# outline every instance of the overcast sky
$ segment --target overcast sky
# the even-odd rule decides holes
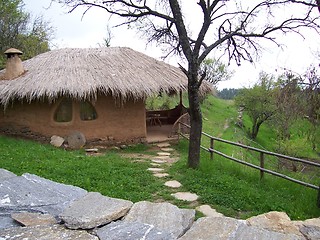
[[[50,21],[55,30],[55,36],[53,48],[64,48],[68,47],[73,48],[96,47],[101,43],[106,36],[109,17],[105,10],[94,8],[87,12],[85,16],[82,18],[83,9],[79,9],[70,14],[60,5],[54,2],[48,10],[51,0],[24,0],[26,10],[34,16],[43,15],[45,20]],[[259,72],[263,70],[269,73],[275,74],[281,72],[284,68],[291,69],[298,73],[302,74],[310,64],[319,64],[319,59],[316,58],[315,51],[320,50],[319,46],[319,36],[311,32],[307,32],[305,41],[303,38],[291,35],[279,40],[287,45],[282,49],[273,45],[266,47],[258,62],[254,64],[244,63],[239,67],[234,64],[230,64],[230,68],[236,72],[231,80],[219,83],[218,88],[235,88],[251,86],[257,79]],[[125,46],[144,53],[160,60],[162,53],[160,48],[155,46],[146,47],[146,41],[139,38],[135,31],[124,27],[111,29],[113,37],[111,41],[111,46]],[[178,59],[172,58],[165,61],[177,66]],[[186,9],[190,6],[185,5]]]

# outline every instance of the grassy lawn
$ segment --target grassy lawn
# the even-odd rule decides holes
[[[8,170],[20,175],[27,172],[38,175],[57,182],[78,186],[89,191],[96,191],[111,197],[127,199],[135,202],[143,200],[153,200],[152,194],[164,184],[154,177],[150,172],[146,170],[151,165],[143,162],[134,162],[121,157],[115,151],[108,151],[102,156],[86,156],[84,151],[68,151],[55,148],[49,145],[43,145],[30,141],[18,140],[0,136],[0,147],[1,151],[0,158],[0,167]]]
[[[208,204],[227,216],[246,219],[245,218],[270,211],[284,211],[294,220],[320,217],[320,209],[316,207],[317,191],[268,175],[260,182],[259,177],[259,171],[237,164],[217,156],[210,162],[208,153],[202,151],[200,168],[196,170],[186,168],[188,143],[182,140],[175,148],[180,154],[180,160],[168,169],[170,175],[169,179],[157,179],[146,169],[150,167],[149,161],[133,161],[134,159],[125,158],[120,155],[126,153],[156,154],[150,146],[138,145],[125,150],[113,151],[109,150],[99,156],[87,156],[84,151],[68,151],[30,141],[20,140],[0,136],[0,168],[4,168],[19,175],[28,172],[62,183],[78,186],[87,190],[100,192],[107,196],[126,199],[136,202],[141,200],[160,201],[169,201],[181,207],[194,207],[200,204]],[[273,150],[272,139],[274,135],[266,126],[262,127],[257,143],[249,140],[246,134],[233,124],[238,114],[232,102],[210,97],[202,105],[204,119],[203,124],[204,131],[216,136],[261,148]],[[170,179],[179,180],[183,185],[179,191],[192,191],[200,196],[198,202],[191,204],[172,199],[171,194],[174,190],[168,188],[163,185],[165,181]],[[251,155],[245,150],[239,150],[224,144],[215,143],[215,146],[218,150],[240,158],[250,157],[252,162],[257,163],[257,156]],[[209,140],[202,138],[203,144],[208,146]],[[318,184],[319,178],[315,174],[314,183]],[[153,104],[161,104],[161,100],[155,99]]]
[[[211,162],[208,153],[202,152],[200,168],[196,170],[186,168],[187,154],[187,142],[184,141],[179,144],[179,151],[182,152],[180,161],[173,166],[170,170],[170,174],[174,175],[176,180],[180,181],[187,190],[194,192],[201,196],[201,203],[210,205],[226,215],[244,219],[251,216],[271,211],[284,211],[293,219],[303,219],[316,217],[320,217],[320,209],[316,207],[317,191],[268,175],[261,182],[259,179],[259,172],[235,163],[217,156]]]

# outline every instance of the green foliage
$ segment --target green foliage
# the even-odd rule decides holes
[[[35,56],[36,55],[50,50],[49,47],[49,42],[51,39],[53,34],[53,30],[49,23],[49,22],[44,21],[42,16],[37,17],[32,20],[30,14],[24,11],[23,6],[23,0],[0,0],[0,33],[1,31],[0,40],[1,51],[0,56],[0,69],[4,68],[6,62],[4,54],[1,54],[7,49],[12,47],[17,48],[23,52],[25,52],[21,59],[25,60]]]
[[[147,98],[146,103],[146,109],[151,110],[164,110],[171,109],[178,105],[180,100],[180,98],[178,95],[170,96],[166,94],[161,94]],[[183,103],[187,103],[187,97],[185,93],[183,96]]]
[[[259,82],[251,88],[247,89],[243,89],[235,99],[236,104],[239,108],[243,108],[244,112],[251,118],[252,126],[250,132],[250,136],[253,140],[257,137],[261,124],[262,124],[269,119],[275,114],[276,106],[276,102],[274,97],[272,88],[273,84],[273,77],[267,74],[262,72],[259,77]]]
[[[227,88],[226,88],[222,89],[223,90],[217,92],[217,96],[222,99],[228,100],[232,100],[238,95],[241,90],[242,89]]]
[[[202,63],[200,68],[200,72],[199,74],[201,78],[203,76],[206,81],[209,82],[214,85],[219,82],[222,81],[228,80],[233,74],[233,72],[228,69],[226,65],[215,59],[206,58]]]

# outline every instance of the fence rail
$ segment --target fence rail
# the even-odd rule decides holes
[[[312,185],[314,184],[304,182],[300,180],[287,176],[284,174],[273,171],[265,168],[265,155],[268,155],[277,157],[295,162],[298,162],[312,166],[320,168],[320,163],[318,163],[306,160],[285,155],[264,150],[238,143],[226,140],[216,137],[214,137],[202,131],[202,134],[210,139],[210,147],[205,147],[201,145],[200,148],[210,153],[211,160],[213,160],[213,153],[217,154],[223,157],[246,166],[256,169],[260,171],[260,179],[264,178],[264,173],[266,173],[285,179],[290,181],[313,189],[318,190],[318,197],[317,204],[320,208],[320,186]],[[260,153],[260,157],[259,158],[260,162],[260,166],[229,156],[221,152],[214,149],[214,142],[216,141],[221,142],[239,147]],[[182,122],[178,123],[190,129],[190,126]],[[185,134],[179,133],[178,134],[183,137],[189,139]]]

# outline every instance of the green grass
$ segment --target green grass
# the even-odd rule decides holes
[[[149,164],[141,162],[133,162],[127,159],[120,157],[119,154],[113,151],[108,151],[102,156],[86,156],[83,151],[68,151],[54,148],[48,145],[42,145],[34,142],[14,139],[0,136],[0,147],[1,151],[0,160],[0,167],[8,170],[20,175],[27,172],[38,175],[57,182],[78,186],[89,191],[96,191],[111,197],[127,199],[135,202],[143,200],[152,200],[152,196],[162,184],[162,182],[154,178],[150,172],[145,170],[149,167]],[[138,149],[145,149],[141,145]]]
[[[249,168],[229,161],[218,156],[215,156],[214,160],[210,162],[208,153],[202,152],[200,168],[195,170],[186,168],[187,154],[187,143],[184,141],[179,144],[179,149],[182,154],[181,160],[170,169],[170,173],[174,176],[176,180],[180,181],[187,190],[195,193],[201,196],[200,202],[204,204],[209,204],[226,215],[245,219],[245,218],[270,211],[284,211],[293,219],[306,219],[320,216],[320,209],[316,207],[317,191],[268,175],[266,175],[263,181],[259,181],[259,171],[253,170]]]

